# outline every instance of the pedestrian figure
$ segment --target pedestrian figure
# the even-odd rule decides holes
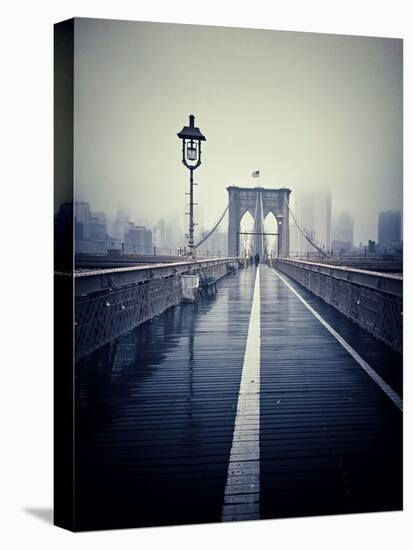
[[[255,266],[258,267],[260,261],[260,257],[258,253],[257,253],[254,258],[255,260]]]
[[[253,265],[253,260],[254,262],[253,257],[253,256],[251,253],[249,260],[250,265]]]

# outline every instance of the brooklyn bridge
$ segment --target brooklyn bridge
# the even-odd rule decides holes
[[[190,257],[77,255],[75,277],[76,423],[78,528],[162,525],[402,509],[402,269],[382,259],[354,258],[340,261],[307,234],[289,205],[290,189],[228,187],[228,204],[213,230],[228,216],[228,256],[218,258],[197,256],[195,241]],[[317,257],[291,257],[289,245],[290,224],[295,224],[313,247]],[[263,220],[271,212],[277,221],[276,231],[266,233]],[[240,221],[248,211],[255,221],[251,231],[243,231]]]

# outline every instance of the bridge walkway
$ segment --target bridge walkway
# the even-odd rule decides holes
[[[391,389],[385,394],[386,382],[401,396],[401,357],[283,275],[262,265],[259,270],[251,267],[219,282],[217,296],[207,297],[194,304],[181,304],[82,359],[76,366],[77,471],[76,483],[79,517],[90,517],[87,524],[78,523],[79,529],[176,524],[397,509],[402,507],[401,467],[402,453],[402,415]],[[380,376],[374,380],[307,306],[312,307]]]
[[[261,278],[261,516],[266,518],[396,509],[401,507],[402,414],[393,401],[291,290],[285,281],[334,329],[378,372],[401,391],[400,358],[393,352],[389,352],[374,339],[296,283],[267,269],[262,269]],[[394,361],[393,365],[385,363],[391,356]],[[389,366],[399,373],[389,373]]]

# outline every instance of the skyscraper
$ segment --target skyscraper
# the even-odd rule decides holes
[[[332,248],[335,253],[349,252],[353,248],[354,236],[354,218],[347,212],[342,212],[333,218],[333,224],[332,235],[333,233]]]
[[[134,254],[139,253],[153,253],[152,244],[152,231],[142,226],[137,226],[133,225],[125,234],[125,252]]]
[[[107,230],[106,215],[102,212],[91,212],[90,224],[89,229],[89,235],[90,239],[95,240],[106,240],[108,237]]]
[[[164,219],[159,219],[153,228],[153,245],[160,249],[165,249],[166,245],[166,224]]]
[[[74,210],[76,233],[76,238],[80,238],[85,240],[89,239],[90,235],[90,231],[91,213],[89,203],[80,201],[74,201]]]
[[[330,191],[319,189],[309,194],[303,194],[295,198],[295,202],[293,207],[299,221],[305,230],[307,235],[319,245],[329,250],[331,246],[331,222],[332,200]],[[292,252],[296,248],[298,252],[315,252],[315,248],[311,245],[299,231],[293,222],[292,229]]]
[[[399,247],[401,243],[401,211],[386,211],[379,214],[378,227],[378,242],[381,247],[385,248],[392,248]]]
[[[133,225],[130,221],[130,216],[129,211],[118,207],[117,217],[113,225],[113,231],[115,238],[119,240],[120,242],[124,242],[125,238],[125,234]]]

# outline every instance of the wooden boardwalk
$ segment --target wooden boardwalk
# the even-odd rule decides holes
[[[266,268],[262,272],[261,381],[261,518],[401,509],[402,416],[400,411],[382,390],[290,290],[279,277]],[[363,336],[362,331],[352,325],[351,330]],[[303,289],[295,283],[295,288],[303,295]],[[366,348],[365,338],[361,347]]]
[[[97,351],[76,364],[77,469],[76,473],[77,529],[163,525],[246,519],[397,509],[402,508],[402,413],[390,398],[318,320],[275,272],[262,265],[259,270],[259,295],[256,291],[256,269],[251,267],[219,282],[217,296],[206,297],[195,304],[181,304]],[[289,279],[289,283],[328,322],[399,395],[402,391],[401,358]],[[246,370],[252,361],[259,362],[256,371]],[[248,381],[258,384],[258,392],[246,387]],[[247,405],[239,396],[249,393]],[[258,489],[250,488],[258,478]],[[260,301],[253,306],[253,296]]]

